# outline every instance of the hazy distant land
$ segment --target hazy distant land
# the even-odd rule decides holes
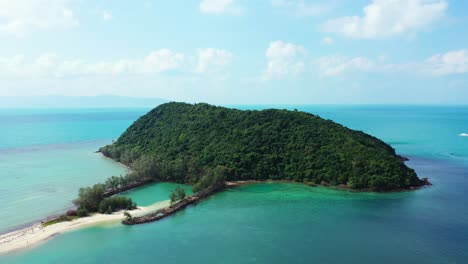
[[[162,103],[168,102],[170,100],[159,98],[146,98],[130,97],[111,95],[87,96],[69,96],[53,95],[51,96],[0,96],[0,108],[95,108],[118,107],[127,108],[138,107],[143,108],[145,107],[152,108]]]

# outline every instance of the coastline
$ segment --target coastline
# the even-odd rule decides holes
[[[97,213],[87,217],[83,217],[72,221],[61,222],[44,227],[41,223],[32,225],[10,232],[0,235],[0,254],[7,254],[16,251],[32,248],[60,234],[72,231],[81,228],[102,224],[119,223],[125,218],[123,210],[112,214],[101,214]],[[141,216],[169,206],[170,202],[168,199],[145,207],[139,207],[136,209],[128,211],[132,216]]]
[[[226,181],[226,187],[229,188],[235,187],[243,185],[253,184],[260,183],[292,183],[303,184],[312,188],[317,187],[323,187],[332,189],[336,190],[353,192],[360,193],[358,192],[379,193],[387,193],[406,192],[419,190],[433,185],[428,178],[421,178],[422,185],[414,187],[406,188],[402,188],[384,191],[376,191],[368,188],[356,189],[351,188],[345,185],[333,185],[327,184],[321,183],[323,184],[317,184],[309,182],[300,182],[289,180],[274,180],[270,179],[262,180],[250,180],[230,181]]]
[[[35,223],[19,229],[2,234],[0,234],[0,254],[7,254],[16,251],[32,248],[60,234],[72,231],[81,228],[103,224],[121,223],[125,219],[124,210],[110,214],[103,214],[97,213],[90,216],[76,219],[71,221],[67,221],[45,226],[41,223]],[[144,207],[138,207],[134,210],[128,211],[133,217],[143,217],[164,209],[170,208],[170,201],[166,200]],[[259,183],[290,182],[294,181],[280,180],[267,180],[263,181],[255,180],[246,180],[242,181],[229,181],[225,182],[225,188],[231,188],[243,185]],[[345,190],[355,192],[368,192],[371,190],[357,190],[342,186],[318,185],[313,185],[305,182],[301,183],[313,187],[319,186],[341,190]],[[431,184],[427,181],[429,183],[414,189],[393,190],[392,192],[409,191],[419,189]]]

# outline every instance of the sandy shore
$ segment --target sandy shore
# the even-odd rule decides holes
[[[122,211],[111,214],[95,214],[91,216],[77,219],[72,221],[62,222],[44,227],[40,224],[36,224],[19,230],[0,235],[0,254],[5,254],[14,251],[33,247],[59,234],[85,227],[107,223],[117,223],[125,218],[123,211]],[[167,200],[144,207],[139,207],[136,209],[128,212],[133,216],[141,216],[168,206],[169,206],[171,201]]]

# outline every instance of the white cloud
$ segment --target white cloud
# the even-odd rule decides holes
[[[22,56],[16,56],[8,58],[0,58],[0,76],[13,77],[63,77],[111,75],[116,75],[125,74],[129,75],[142,74],[155,74],[182,69],[185,64],[185,55],[166,49],[162,49],[150,53],[149,55],[141,59],[124,59],[112,61],[103,61],[91,62],[80,59],[63,59],[54,54],[45,54],[32,61],[28,61]]]
[[[329,37],[324,37],[323,39],[322,37],[321,44],[326,45],[330,45],[334,43],[334,42],[333,38]]]
[[[427,28],[432,24],[444,16],[446,10],[449,4],[444,0],[373,0],[372,3],[364,7],[364,16],[348,16],[329,20],[322,25],[322,31],[338,33],[353,38],[368,39],[385,38],[406,33],[413,33]]]
[[[238,15],[242,13],[242,8],[236,4],[236,0],[202,0],[199,5],[200,11],[204,13],[211,14],[225,14]]]
[[[271,0],[272,6],[277,7],[282,9],[286,9],[293,14],[299,16],[316,16],[321,15],[327,12],[332,8],[329,2],[318,3],[309,1],[301,0]]]
[[[108,21],[112,19],[113,17],[113,16],[111,12],[107,10],[103,10],[102,12],[102,16],[103,20]]]
[[[316,60],[319,70],[321,76],[335,76],[350,72],[370,72],[393,73],[402,73],[415,75],[434,76],[442,76],[468,73],[468,50],[462,49],[463,50],[451,51],[446,53],[434,55],[425,60],[413,62],[394,64],[390,63],[386,63],[386,59],[384,59],[380,56],[375,60],[369,58],[361,57],[350,58],[341,56],[328,56],[322,57]]]
[[[468,73],[468,52],[467,48],[462,50],[448,52],[444,54],[438,54],[431,57],[426,61],[426,67],[425,71],[426,71],[434,75],[440,75],[459,74]]]
[[[167,49],[162,49],[157,51],[151,52],[147,57],[142,60],[132,61],[123,61],[124,65],[127,64],[133,65],[135,72],[148,73],[158,73],[162,72],[175,70],[180,69],[183,65],[185,60],[185,56],[181,53],[177,53]]]
[[[11,57],[5,58],[0,57],[0,76],[11,76],[21,74],[25,72],[26,70],[23,66],[25,63],[25,57],[22,55],[16,55]]]
[[[50,0],[46,1],[40,0],[0,0],[0,32],[18,35],[23,35],[29,31],[37,29],[41,30],[50,29],[62,29],[77,26],[79,23],[71,8],[68,0]]]
[[[339,56],[329,56],[325,57],[322,57],[316,60],[317,65],[318,65],[321,76],[336,76],[342,74],[346,72],[357,71],[371,71],[375,69],[375,64],[369,59],[364,57],[360,57],[350,58]]]
[[[0,79],[27,79],[44,78],[48,79],[59,78],[99,76],[105,77],[122,76],[156,76],[168,72],[176,72],[187,77],[192,76],[194,72],[199,75],[203,74],[225,78],[229,74],[228,69],[232,62],[233,54],[227,50],[208,48],[198,50],[197,59],[192,63],[188,58],[195,57],[165,49],[156,50],[141,58],[111,60],[107,61],[92,61],[80,59],[66,59],[54,54],[44,54],[33,59],[28,59],[24,56],[20,55],[8,57],[0,57]],[[266,57],[268,61],[267,67],[262,76],[263,81],[297,76],[306,70],[306,66],[312,70],[315,64],[318,74],[322,77],[330,77],[359,72],[369,73],[404,74],[426,76],[442,76],[468,74],[468,49],[463,49],[434,55],[424,60],[404,63],[388,63],[388,59],[376,58],[336,56],[323,56],[312,61],[309,57],[305,48],[299,45],[279,41],[271,42],[266,52]]]
[[[221,73],[225,71],[227,67],[231,64],[232,58],[233,57],[232,53],[226,50],[220,49],[210,48],[202,49],[198,50],[198,62],[194,72],[201,73]]]
[[[264,72],[263,79],[267,80],[269,79],[280,78],[288,76],[294,76],[300,74],[304,69],[306,64],[305,60],[307,56],[307,52],[305,48],[299,45],[291,43],[286,43],[282,41],[275,41],[270,43],[269,47],[266,52],[266,56],[268,61],[268,65],[266,71]]]

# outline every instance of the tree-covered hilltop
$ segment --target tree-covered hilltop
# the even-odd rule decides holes
[[[422,186],[422,182],[413,170],[407,167],[391,146],[376,138],[360,131],[355,131],[333,122],[305,112],[272,109],[259,111],[246,111],[214,106],[207,104],[166,103],[159,106],[140,118],[124,132],[116,142],[100,149],[103,154],[123,163],[137,168],[136,172],[146,171],[141,177],[152,177],[157,179],[177,182],[198,183],[204,176],[222,171],[224,177],[228,180],[282,180],[305,181],[319,184],[344,185],[356,189],[391,190]]]

